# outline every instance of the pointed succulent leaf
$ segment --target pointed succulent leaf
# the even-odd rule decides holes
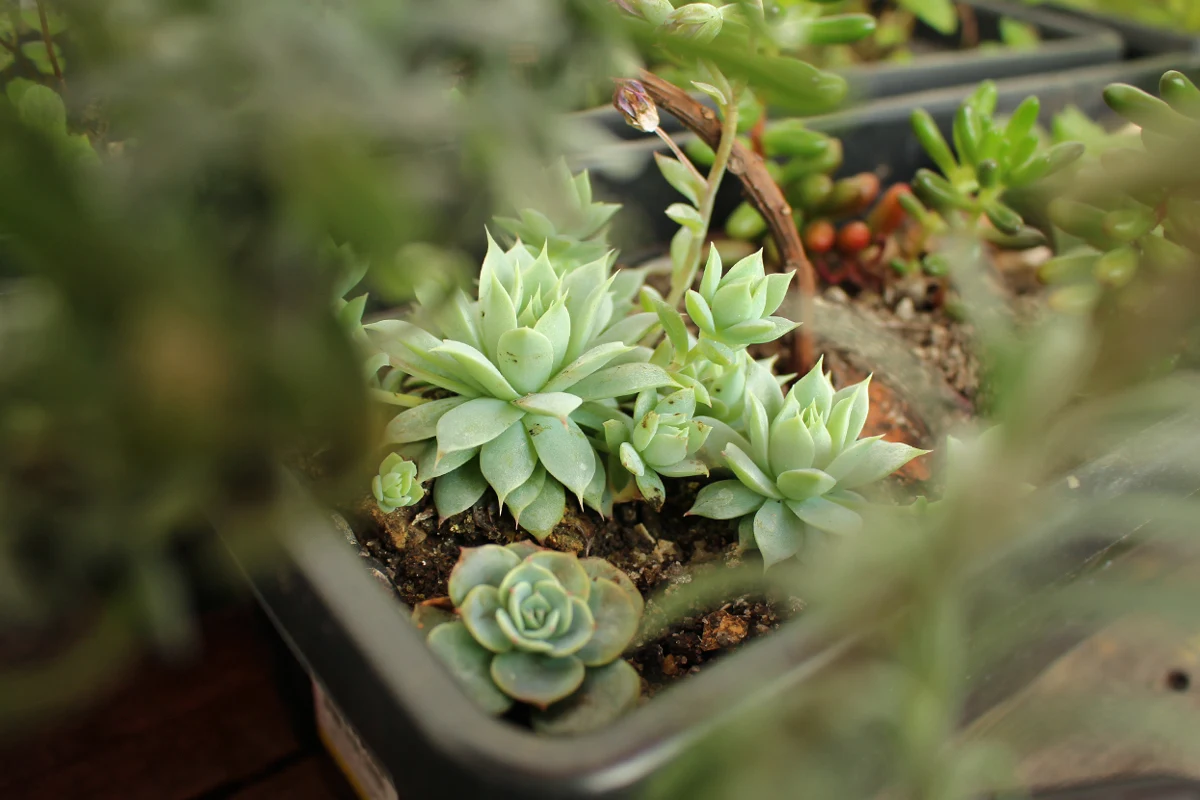
[[[703,232],[705,225],[704,219],[694,206],[683,203],[674,203],[666,208],[665,213],[674,222],[695,232]]]
[[[480,452],[480,468],[483,475],[496,493],[502,510],[508,495],[527,481],[531,476],[537,464],[537,457],[524,425],[517,422],[512,424],[499,436],[483,445]]]
[[[617,453],[622,444],[630,441],[628,424],[622,420],[616,419],[610,419],[602,421],[606,447],[607,446],[610,453]]]
[[[593,450],[593,457],[595,464],[595,469],[592,479],[584,493],[584,504],[598,513],[604,518],[610,518],[612,503],[608,485],[606,472],[603,461],[599,453]]]
[[[729,443],[723,452],[726,463],[742,483],[765,497],[782,501],[783,497],[775,487],[773,482],[754,462],[752,458],[735,444]]]
[[[497,545],[488,545],[470,548],[462,548],[460,556],[451,572],[448,583],[448,594],[455,607],[461,607],[468,593],[476,586],[484,586],[499,587],[505,576],[522,561],[517,554]]]
[[[459,363],[464,371],[491,396],[503,400],[512,400],[519,397],[518,393],[490,360],[472,347],[460,342],[446,340],[433,351],[450,355]]]
[[[676,428],[673,433],[661,431],[651,439],[650,444],[640,452],[643,462],[656,469],[661,466],[668,467],[681,461],[687,457],[688,445],[688,431],[684,428]]]
[[[628,646],[637,632],[639,621],[638,607],[628,593],[617,584],[608,580],[601,579],[592,581],[591,590],[587,603],[597,626],[590,640],[575,654],[588,667],[601,666],[617,659]]]
[[[665,500],[665,488],[659,475],[652,469],[647,469],[640,475],[635,475],[634,479],[643,500],[656,510],[661,510]]]
[[[823,495],[833,489],[837,482],[834,478],[821,470],[811,469],[797,469],[784,472],[777,477],[776,484],[778,488],[789,501],[802,501],[809,498]]]
[[[658,431],[659,425],[659,417],[654,411],[644,412],[634,427],[631,436],[631,442],[634,448],[640,452],[645,450]],[[643,391],[638,397],[646,396],[647,392]],[[635,408],[635,416],[639,410]]]
[[[594,460],[592,456],[592,445],[577,424],[569,418],[565,427],[555,420],[534,416],[527,416],[524,421],[540,461],[547,471],[580,498],[591,480],[594,470]]]
[[[751,319],[731,326],[721,332],[721,337],[728,341],[746,345],[767,342],[780,337],[776,336],[777,327],[770,319]],[[798,324],[789,322],[790,327],[782,333],[788,332]]]
[[[681,414],[689,418],[695,413],[696,405],[695,391],[689,387],[674,392],[659,400],[654,409],[660,416],[674,413]]]
[[[512,649],[512,643],[498,624],[496,618],[496,611],[501,608],[500,595],[495,586],[485,585],[478,585],[470,590],[458,609],[461,619],[477,642],[490,651],[496,653],[506,652]]]
[[[597,627],[587,603],[578,598],[570,598],[568,602],[572,610],[569,626],[554,636],[550,641],[552,648],[548,654],[557,657],[569,656],[577,653],[595,634]]]
[[[795,270],[784,273],[773,273],[766,276],[766,300],[763,314],[772,315],[780,306],[786,297],[787,292]]]
[[[655,471],[661,476],[676,478],[699,476],[706,476],[710,473],[707,465],[701,460],[693,458],[686,458],[676,463],[668,466],[655,467]]]
[[[536,322],[533,329],[546,337],[551,343],[554,356],[553,361],[553,371],[560,369],[563,365],[570,338],[571,320],[565,304],[565,298],[559,297],[550,307]]]
[[[699,197],[705,192],[706,188],[699,177],[694,174],[675,158],[656,152],[654,158],[661,172],[668,183],[687,199],[694,206],[699,206]]]
[[[763,495],[749,488],[737,480],[716,481],[703,487],[697,495],[696,501],[686,515],[702,516],[713,519],[730,519],[739,518],[758,510],[766,500]]]
[[[473,460],[446,474],[435,480],[433,495],[435,506],[440,517],[444,519],[469,509],[481,498],[488,487],[488,483],[479,470],[477,461]]]
[[[550,476],[546,476],[537,495],[519,510],[519,525],[540,542],[544,541],[563,518],[566,509],[565,492],[562,484]]]
[[[747,394],[746,401],[744,425],[749,441],[751,449],[748,453],[759,468],[765,473],[769,473],[771,469],[768,456],[769,450],[769,422],[762,404],[753,394]]]
[[[443,302],[437,313],[436,320],[444,338],[463,343],[482,353],[483,345],[480,330],[480,320],[478,307],[473,305],[461,288],[456,288],[451,298]]]
[[[631,346],[645,337],[651,330],[659,319],[655,314],[647,312],[639,312],[625,317],[604,329],[592,342],[593,346],[615,342],[619,342]]]
[[[499,689],[493,679],[491,668],[494,655],[476,642],[464,624],[460,622],[451,622],[437,626],[431,631],[427,639],[428,646],[443,662],[452,675],[459,680],[469,697],[489,713],[501,714],[512,705],[512,699]]]
[[[879,480],[896,471],[913,459],[929,452],[903,443],[889,442],[877,438],[863,440],[845,451],[829,465],[828,471],[837,478],[839,489],[854,489]]]
[[[437,440],[439,453],[448,453],[480,446],[499,436],[513,423],[525,416],[525,411],[503,400],[492,398],[477,398],[452,409],[440,417],[437,424]]]
[[[753,533],[756,546],[762,554],[765,569],[798,553],[804,544],[805,526],[789,509],[785,504],[771,499],[765,503],[753,516]]]
[[[591,348],[549,380],[540,390],[545,393],[564,391],[606,366],[613,359],[628,352],[634,348],[618,342],[612,342]]]
[[[705,265],[699,288],[699,294],[703,300],[710,302],[720,284],[723,271],[722,259],[715,245],[710,243],[709,253]]]
[[[516,521],[520,524],[523,513],[540,495],[547,477],[544,467],[538,464],[528,480],[508,495],[506,499],[510,511]]]
[[[812,466],[815,448],[812,436],[797,412],[774,423],[770,434],[769,457],[771,470],[777,475],[791,470],[804,469]]]
[[[487,250],[481,267],[479,295],[481,305],[487,293],[491,290],[493,277],[497,280],[500,286],[507,292],[511,292],[516,286],[516,270],[515,265],[508,255],[495,241],[489,231],[485,231],[487,242]]]
[[[498,345],[501,336],[517,328],[517,310],[514,306],[513,300],[494,275],[490,289],[485,295],[481,286],[480,297],[481,331],[486,354],[495,362],[499,364]]]
[[[843,398],[835,394],[835,408],[831,413],[829,426],[831,439],[834,435],[835,428],[840,430],[842,423],[840,417],[835,427],[834,419],[838,407],[845,403],[847,407],[844,432],[839,440],[835,439],[832,444],[834,452],[840,452],[854,443],[861,433],[869,412],[869,390],[870,376],[868,378],[841,391],[846,393]]]
[[[763,252],[761,249],[749,255],[742,258],[727,271],[722,278],[722,286],[743,281],[756,281],[765,278],[765,268],[763,262]]]
[[[702,416],[696,419],[709,427],[711,431],[700,451],[702,457],[712,466],[726,466],[721,454],[730,443],[735,444],[744,451],[749,451],[751,447],[744,437],[728,424],[715,418]]]
[[[623,467],[629,472],[635,476],[639,476],[645,474],[646,469],[645,465],[633,444],[629,442],[624,442],[619,447],[617,454]]]
[[[702,295],[689,289],[685,296],[685,306],[690,318],[703,333],[714,334],[716,330],[716,325],[711,307]]]
[[[454,471],[471,461],[479,454],[479,448],[474,448],[439,454],[435,445],[425,450],[419,458],[419,479],[423,482],[435,479]]]
[[[715,294],[710,304],[716,328],[720,331],[747,320],[751,317],[752,294],[752,285],[750,281],[746,280],[729,283],[723,280],[722,284]]]
[[[673,384],[672,378],[662,367],[647,363],[632,363],[608,367],[593,374],[575,384],[571,391],[585,400],[596,400],[633,395],[645,389],[656,388]]]
[[[409,409],[399,414],[390,421],[384,432],[384,444],[403,444],[430,439],[436,436],[436,426],[439,419],[447,412],[467,402],[469,398],[461,397],[450,397],[429,402]]]
[[[824,470],[835,455],[832,450],[832,438],[815,403],[803,412],[801,418],[805,423],[814,443],[813,465]]]
[[[824,531],[840,535],[852,535],[858,533],[862,526],[862,518],[858,513],[823,497],[813,497],[801,502],[789,502],[788,506],[795,515],[809,525]]]
[[[514,405],[532,414],[555,417],[564,422],[567,418],[583,401],[575,394],[563,392],[543,392],[528,395],[520,399],[514,401]]]
[[[823,371],[823,355],[814,367],[802,378],[795,383],[790,391],[788,396],[795,400],[800,409],[806,409],[811,403],[815,402],[822,417],[827,419],[831,409],[834,392],[833,388]]]
[[[575,656],[556,657],[540,654],[514,651],[494,656],[491,662],[490,674],[496,686],[505,694],[517,700],[541,707],[545,707],[568,696],[578,688],[583,681],[585,670],[581,661]]]
[[[641,677],[627,661],[618,660],[601,667],[587,669],[581,686],[568,697],[542,711],[535,711],[532,720],[534,730],[545,735],[570,735],[596,730],[608,724],[635,706],[641,693]]]
[[[657,391],[649,388],[638,393],[635,402],[632,416],[634,420],[639,420],[649,413],[654,410],[657,403],[658,395]]]
[[[611,277],[597,284],[590,285],[580,289],[588,293],[585,300],[578,310],[571,309],[572,330],[567,353],[567,359],[574,359],[583,354],[593,340],[594,330],[602,320],[606,325],[605,307],[611,315],[611,297],[609,293]]]
[[[554,347],[547,337],[533,329],[523,327],[510,330],[501,335],[497,343],[496,359],[502,374],[519,393],[527,394],[539,391],[551,376],[555,361]]]

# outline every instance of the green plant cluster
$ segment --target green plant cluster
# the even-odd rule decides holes
[[[596,729],[635,705],[640,694],[640,675],[620,657],[637,632],[645,602],[626,574],[602,559],[544,549],[525,541],[504,546],[490,545],[464,549],[449,578],[448,592],[454,615],[445,614],[438,601],[417,606],[413,617],[426,633],[429,646],[439,656],[476,702],[491,713],[504,713],[517,701],[532,706],[534,728],[551,734]]]
[[[1126,287],[1143,267],[1168,270],[1193,263],[1200,250],[1199,202],[1193,197],[1192,174],[1184,154],[1200,132],[1200,91],[1184,74],[1171,70],[1161,77],[1158,98],[1130,85],[1114,84],[1104,89],[1105,102],[1123,118],[1141,128],[1141,147],[1109,146],[1089,168],[1075,176],[1075,192],[1054,198],[1048,208],[1053,225],[1080,241],[1080,245],[1041,266],[1040,277],[1056,288],[1051,301],[1061,309],[1090,309],[1106,291]]]
[[[1045,235],[1025,223],[1025,219],[1004,201],[1005,192],[1029,186],[1050,177],[1076,162],[1086,151],[1082,143],[1070,141],[1047,146],[1037,126],[1040,104],[1036,97],[1026,97],[1003,125],[996,119],[997,85],[986,80],[962,103],[956,113],[952,128],[953,151],[928,111],[916,110],[912,118],[914,132],[939,171],[919,169],[912,182],[913,195],[899,198],[905,209],[921,226],[929,238],[960,231],[1011,249],[1044,244]],[[924,257],[921,267],[933,274],[946,274],[945,258],[933,251]]]

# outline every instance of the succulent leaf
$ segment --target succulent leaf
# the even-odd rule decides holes
[[[435,481],[433,494],[435,506],[440,517],[444,519],[469,509],[481,498],[488,487],[488,483],[481,473],[476,460],[472,460],[453,471],[441,476]]]
[[[495,491],[502,509],[509,494],[527,481],[532,475],[538,460],[525,426],[518,422],[512,424],[500,435],[483,445],[480,451],[480,468],[483,476]]]
[[[755,543],[762,554],[765,567],[769,567],[798,553],[803,546],[805,533],[803,524],[784,503],[774,500],[767,500],[753,516],[753,535]]]
[[[548,473],[581,498],[592,478],[595,468],[591,444],[577,424],[569,418],[565,426],[558,421],[546,417],[526,416],[524,423],[540,461]]]
[[[458,609],[462,621],[477,642],[493,653],[507,652],[512,649],[513,644],[497,622],[497,613],[502,607],[499,591],[492,585],[480,584],[471,589]]]
[[[495,714],[504,713],[512,704],[512,698],[497,687],[492,675],[493,653],[478,644],[462,622],[450,622],[438,626],[431,631],[426,640],[430,648],[446,665],[451,674],[460,681],[469,696],[486,711]]]
[[[514,423],[525,416],[524,411],[501,399],[487,397],[474,399],[449,411],[437,421],[437,441],[439,453],[446,453],[478,447],[498,437]]]
[[[585,669],[581,661],[574,656],[556,657],[541,654],[518,651],[512,651],[494,656],[491,662],[490,673],[496,687],[511,698],[543,708],[570,695],[580,686],[584,679]]]
[[[636,705],[641,689],[641,678],[637,671],[625,661],[618,660],[601,667],[587,668],[582,686],[567,698],[552,705],[543,711],[535,711],[532,720],[534,728],[540,733],[557,735],[580,733],[597,729],[609,723]]]
[[[586,666],[600,666],[611,662],[618,658],[636,634],[639,622],[639,607],[626,591],[617,584],[603,579],[593,581],[587,603],[595,623],[594,634],[576,654]]]
[[[372,490],[380,509],[386,513],[390,513],[400,507],[412,506],[424,496],[424,490],[417,478],[418,469],[417,465],[396,453],[392,453],[382,461],[377,476],[373,479]]]

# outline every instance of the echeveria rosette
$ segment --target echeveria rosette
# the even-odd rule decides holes
[[[417,478],[418,469],[416,464],[403,458],[400,454],[392,453],[383,459],[377,475],[372,479],[372,491],[380,509],[386,513],[390,513],[398,508],[414,505],[424,496],[424,490]]]
[[[607,506],[603,462],[572,415],[593,405],[674,383],[663,367],[645,362],[650,351],[633,346],[655,325],[656,315],[646,312],[617,317],[608,257],[558,275],[544,251],[535,259],[520,245],[504,253],[491,239],[481,273],[478,301],[469,301],[460,290],[437,310],[432,323],[446,337],[442,339],[416,325],[396,319],[372,324],[367,329],[396,366],[418,379],[453,394],[399,413],[386,428],[385,441],[418,461],[421,481],[434,480],[433,497],[442,518],[470,509],[490,485],[524,529],[543,539],[565,514],[565,489],[602,513]]]
[[[749,394],[744,425],[745,437],[724,425],[712,435],[723,444],[722,458],[738,479],[718,481],[703,488],[689,513],[716,519],[738,519],[742,546],[759,548],[767,568],[800,552],[810,529],[841,535],[857,533],[863,522],[857,510],[866,501],[855,490],[885,477],[926,451],[905,444],[884,441],[880,436],[858,439],[869,411],[868,379],[835,392],[820,362],[792,387],[778,413],[770,417],[757,397]]]
[[[708,467],[695,456],[708,437],[712,426],[692,418],[696,408],[695,391],[689,388],[679,390],[660,400],[657,390],[645,390],[638,395],[632,417],[622,414],[619,418],[605,421],[603,425],[605,440],[609,453],[609,478],[617,501],[637,494],[656,508],[661,508],[665,499],[665,490],[660,476],[683,477],[708,474]]]
[[[457,619],[439,624],[428,632],[427,642],[480,705],[492,713],[501,714],[518,701],[533,706],[535,727],[558,731],[578,730],[605,723],[635,704],[640,691],[640,678],[634,669],[620,658],[637,631],[644,604],[639,593],[625,574],[600,558],[578,559],[574,554],[542,549],[526,542],[506,546],[490,545],[464,549],[448,583],[449,600],[456,610]]]
[[[588,173],[584,171],[573,176],[564,160],[560,160],[546,172],[544,183],[550,197],[530,198],[539,208],[554,209],[547,214],[532,208],[522,208],[516,217],[496,217],[495,222],[513,235],[533,257],[545,249],[556,270],[562,273],[604,257],[611,250],[607,240],[607,225],[621,205],[594,201]]]
[[[772,314],[782,304],[794,272],[765,274],[761,250],[740,260],[724,273],[721,258],[714,245],[710,250],[698,291],[689,289],[684,300],[689,316],[700,332],[697,348],[700,354],[719,365],[726,366],[734,364],[738,352],[753,344],[761,344],[775,340],[794,329],[799,324]]]

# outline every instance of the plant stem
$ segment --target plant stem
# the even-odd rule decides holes
[[[654,129],[659,138],[666,143],[679,162],[681,163],[702,183],[707,181],[706,177],[700,173],[693,163],[682,151],[674,141],[661,127]]]
[[[736,139],[738,114],[738,91],[732,91],[722,109],[723,115],[720,140],[715,152],[715,156],[706,181],[706,190],[698,209],[703,223],[702,229],[693,231],[684,262],[686,267],[682,274],[673,275],[672,286],[666,303],[673,307],[678,306],[687,290],[692,287],[704,254],[703,248],[710,225],[714,204]]]
[[[47,55],[55,76],[64,89],[66,85],[64,77],[54,49],[54,45],[49,27],[49,23],[44,0],[36,0],[43,42],[47,50]]]

